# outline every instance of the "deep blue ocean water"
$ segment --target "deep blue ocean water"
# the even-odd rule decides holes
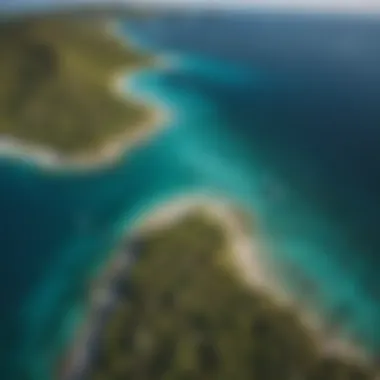
[[[338,319],[344,334],[363,342],[369,349],[377,351],[380,343],[380,301],[378,216],[380,207],[380,48],[377,40],[380,30],[380,23],[372,19],[312,16],[225,14],[206,13],[183,16],[170,15],[139,21],[123,27],[125,33],[132,31],[134,39],[149,50],[167,53],[173,60],[173,68],[141,73],[126,85],[129,91],[171,110],[172,118],[167,128],[113,167],[89,173],[65,174],[43,172],[32,165],[4,158],[0,162],[0,222],[2,323],[0,327],[1,362],[6,379],[21,379],[19,370],[34,379],[50,378],[43,371],[49,371],[59,350],[75,328],[94,272],[109,256],[121,236],[141,210],[179,193],[210,192],[230,197],[251,212],[256,221],[262,242],[275,259],[288,286],[300,300],[319,310],[326,320]]]

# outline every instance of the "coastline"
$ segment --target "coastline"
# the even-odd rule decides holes
[[[263,259],[263,255],[267,254],[259,244],[243,229],[233,212],[233,206],[226,200],[216,201],[207,196],[188,196],[170,201],[165,205],[159,206],[158,210],[149,212],[141,219],[140,224],[137,228],[137,232],[146,232],[174,222],[189,211],[195,208],[201,208],[215,216],[217,220],[222,222],[229,237],[231,252],[235,254],[227,258],[230,267],[234,269],[236,277],[242,281],[254,291],[258,291],[264,294],[278,304],[295,309],[301,322],[310,332],[321,354],[327,356],[351,361],[361,365],[368,365],[372,361],[365,349],[342,337],[338,333],[334,335],[328,332],[322,317],[317,311],[301,307],[292,295],[287,292],[285,287],[275,277],[268,260]]]
[[[0,158],[6,158],[19,159],[36,165],[40,168],[47,171],[62,172],[68,171],[73,172],[88,171],[106,168],[114,164],[126,154],[135,148],[139,147],[161,130],[172,119],[169,110],[154,104],[147,104],[142,100],[134,98],[132,91],[125,90],[124,86],[132,75],[136,75],[147,69],[165,69],[170,63],[163,57],[158,57],[156,60],[153,56],[153,63],[151,68],[144,65],[140,67],[128,67],[120,73],[116,73],[111,86],[115,94],[123,99],[131,99],[136,105],[145,106],[147,109],[147,115],[146,120],[132,128],[126,128],[126,131],[121,134],[116,135],[106,140],[102,147],[93,150],[73,155],[67,154],[62,154],[49,147],[20,140],[22,139],[11,137],[6,135],[0,136]],[[120,43],[125,44],[115,27],[112,34]]]
[[[135,148],[139,147],[156,133],[171,119],[161,110],[155,109],[151,111],[150,119],[140,126],[132,133],[129,131],[120,136],[116,136],[101,149],[94,153],[84,153],[80,155],[66,158],[56,152],[52,149],[33,144],[29,144],[10,137],[0,137],[0,157],[19,159],[35,164],[40,168],[46,171],[63,172],[69,171],[73,172],[85,170],[95,170],[105,168],[116,163],[122,156]]]
[[[252,237],[238,214],[234,212],[234,204],[224,200],[216,200],[207,195],[187,195],[173,198],[140,213],[135,222],[127,234],[126,242],[136,236],[141,236],[152,231],[170,226],[189,212],[196,210],[202,211],[211,216],[224,227],[226,233],[231,255],[221,256],[221,264],[227,266],[235,276],[253,291],[258,292],[268,297],[274,303],[295,310],[300,322],[310,334],[321,357],[332,358],[362,366],[371,366],[371,360],[365,350],[340,336],[328,336],[322,320],[316,311],[306,310],[299,306],[291,295],[286,293],[283,286],[270,275],[270,269],[263,257],[264,252],[257,241]],[[104,321],[102,317],[106,313],[112,313],[113,308],[117,305],[118,299],[112,291],[112,285],[129,270],[135,258],[127,243],[124,248],[111,253],[109,259],[100,272],[93,280],[88,303],[80,329],[74,332],[75,338],[69,345],[65,360],[67,373],[61,374],[60,379],[75,380],[84,378],[73,375],[91,367],[88,349],[92,342],[98,338],[99,332],[104,326]]]

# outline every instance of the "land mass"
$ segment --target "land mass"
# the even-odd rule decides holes
[[[123,73],[131,73],[154,64],[155,58],[128,45],[126,41],[120,40],[110,33],[109,25],[100,20],[82,20],[56,16],[51,18],[47,17],[24,17],[18,20],[0,23],[0,30],[0,119],[0,145],[29,154],[42,157],[50,157],[55,163],[84,164],[99,164],[100,162],[114,159],[145,136],[149,135],[162,120],[162,114],[151,106],[124,95],[116,85]],[[6,154],[8,149],[2,149]]]
[[[74,343],[75,348],[61,373],[59,379],[72,379],[80,373],[79,378],[102,380],[133,379],[197,380],[201,379],[312,380],[374,380],[374,374],[370,366],[340,354],[326,353],[314,333],[300,316],[295,308],[277,301],[265,289],[265,276],[252,239],[252,225],[232,208],[223,203],[182,200],[162,207],[160,211],[143,219],[123,245],[119,253],[93,287],[90,317],[80,341]],[[247,270],[255,278],[248,282]]]

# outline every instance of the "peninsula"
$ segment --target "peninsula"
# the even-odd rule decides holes
[[[154,64],[154,58],[129,46],[127,42],[111,35],[109,25],[101,20],[84,20],[66,17],[54,17],[45,16],[18,19],[13,21],[3,21],[0,25],[0,80],[2,84],[0,90],[0,152],[30,155],[31,158],[42,158],[56,165],[71,166],[80,165],[91,166],[114,160],[125,151],[153,132],[161,119],[161,112],[147,104],[143,103],[121,93],[119,84],[123,73],[130,73]]]
[[[77,341],[58,378],[67,380],[78,379],[104,380],[123,379],[185,379],[294,380],[372,380],[374,376],[370,366],[344,356],[344,352],[326,352],[313,332],[300,316],[295,308],[277,301],[273,294],[269,294],[259,251],[251,237],[255,235],[254,227],[232,206],[210,200],[182,199],[161,207],[138,223],[124,243],[116,257],[94,285],[89,318],[80,340]],[[248,282],[247,273],[253,278]]]

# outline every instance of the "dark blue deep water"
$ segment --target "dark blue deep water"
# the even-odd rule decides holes
[[[339,315],[343,335],[362,342],[370,350],[377,351],[380,346],[380,283],[377,273],[379,269],[380,155],[380,24],[379,20],[336,17],[217,13],[200,13],[191,15],[169,15],[140,21],[121,27],[126,35],[132,31],[133,39],[148,49],[169,55],[173,63],[173,68],[140,73],[128,86],[138,95],[160,103],[171,110],[173,117],[167,128],[112,168],[81,174],[48,173],[24,162],[4,158],[0,162],[0,248],[1,288],[0,363],[4,379],[49,379],[50,367],[64,342],[70,337],[85,299],[93,271],[100,265],[140,210],[181,192],[210,191],[233,198],[252,212],[260,227],[262,239],[283,269],[282,276],[297,296],[308,300],[328,321]],[[306,282],[313,285],[313,295],[302,292]]]

